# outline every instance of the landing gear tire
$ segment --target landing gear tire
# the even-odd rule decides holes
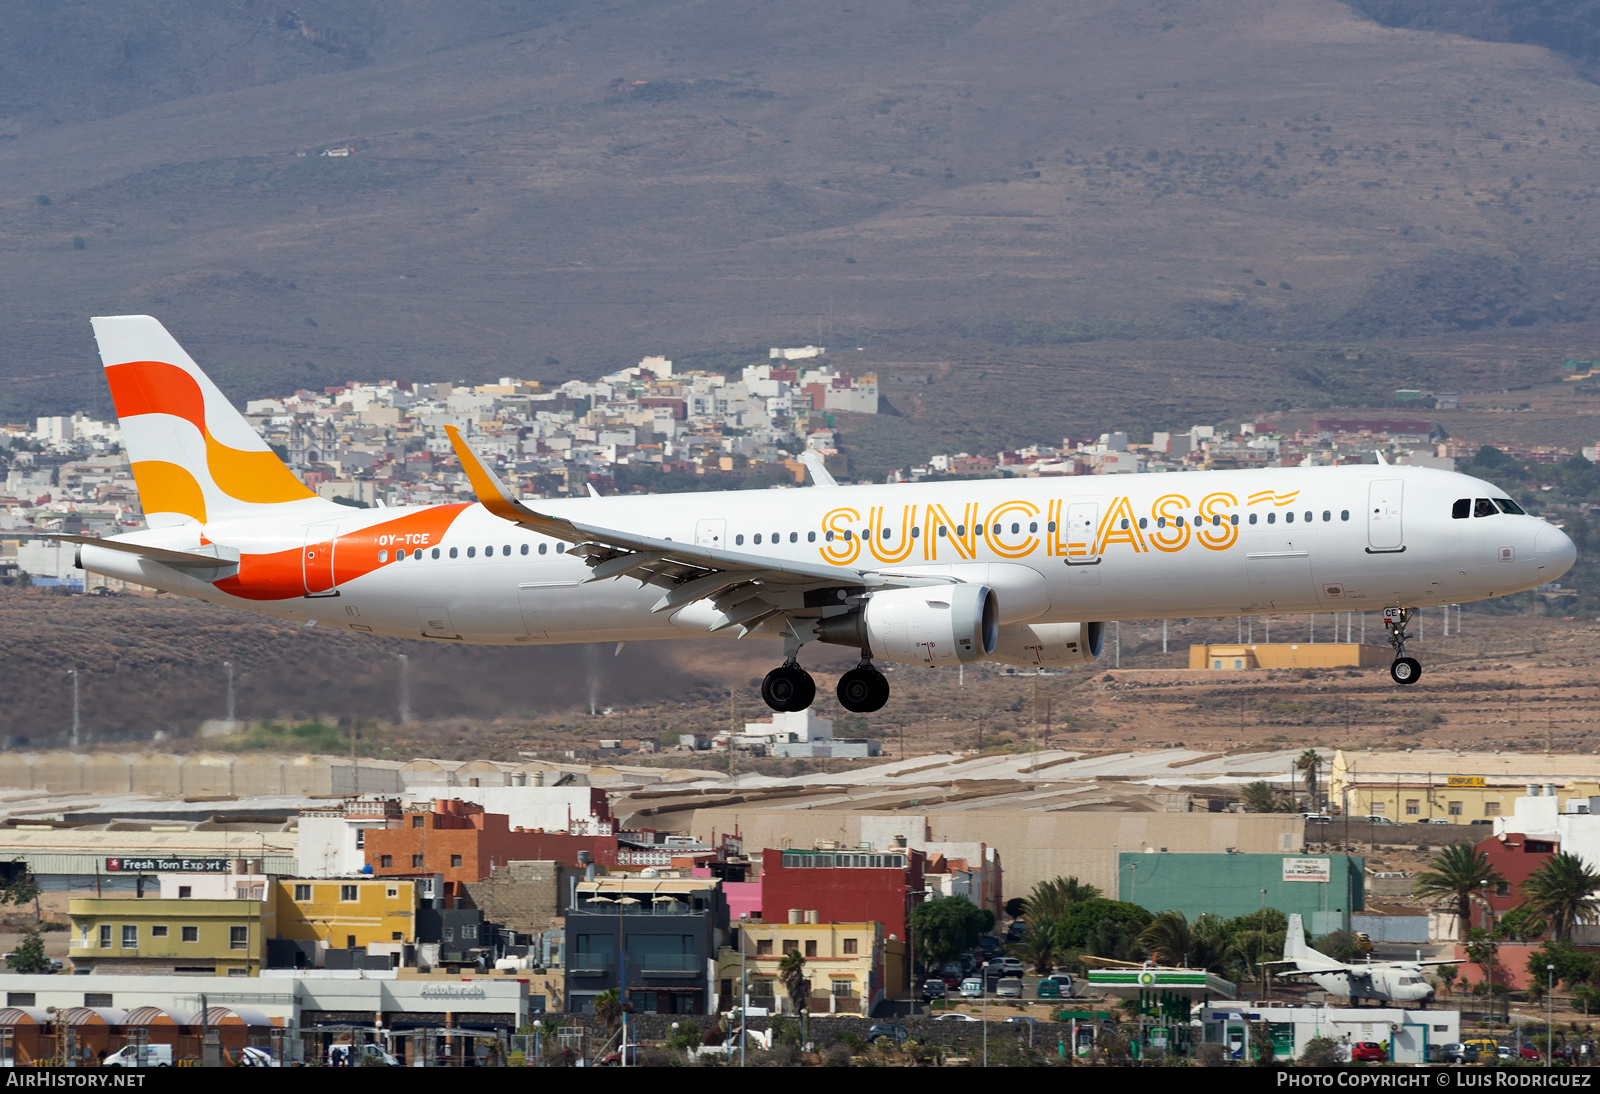
[[[771,709],[781,712],[797,712],[808,708],[815,698],[816,686],[812,676],[796,664],[785,664],[769,672],[761,683],[761,697]]]
[[[852,713],[870,713],[879,710],[887,703],[890,693],[889,683],[884,675],[874,668],[864,665],[848,671],[840,677],[837,687],[837,697],[841,706]]]
[[[1419,679],[1422,672],[1422,667],[1416,659],[1408,657],[1402,657],[1396,659],[1391,665],[1390,671],[1392,679],[1398,684],[1407,685],[1414,683]]]

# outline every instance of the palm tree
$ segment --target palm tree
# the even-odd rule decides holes
[[[1242,800],[1249,811],[1259,813],[1273,813],[1286,811],[1280,795],[1269,783],[1263,780],[1258,780],[1245,785],[1241,791]]]
[[[1035,919],[1057,921],[1075,904],[1082,901],[1097,898],[1102,895],[1097,887],[1079,881],[1075,876],[1060,877],[1037,883],[1029,895],[1022,903],[1021,913],[1031,921]]]
[[[1323,760],[1320,754],[1314,749],[1306,749],[1295,761],[1296,768],[1303,772],[1305,785],[1308,797],[1307,808],[1315,811],[1317,800],[1318,776]]]
[[[621,1021],[625,1009],[619,989],[611,988],[596,996],[594,1002],[594,1012],[604,1023],[608,1034],[614,1033]]]
[[[1037,975],[1046,976],[1053,971],[1058,946],[1055,920],[1035,915],[1030,916],[1019,953],[1023,961],[1031,963]]]
[[[1486,853],[1476,851],[1470,843],[1460,842],[1443,847],[1430,863],[1430,870],[1419,875],[1414,884],[1414,892],[1421,897],[1453,901],[1460,923],[1460,937],[1465,938],[1470,927],[1471,898],[1485,883],[1498,884],[1506,880],[1491,863]]]
[[[1522,907],[1547,919],[1557,941],[1568,942],[1578,918],[1593,915],[1600,906],[1594,894],[1600,887],[1600,875],[1589,869],[1580,858],[1567,852],[1559,852],[1549,858],[1521,884]]]
[[[1181,911],[1166,911],[1155,917],[1139,936],[1139,943],[1156,961],[1169,966],[1179,966],[1186,965],[1194,941],[1189,922]]]
[[[805,960],[798,950],[791,950],[780,960],[778,978],[788,997],[796,1014],[806,1010],[810,995],[811,981],[805,977]]]

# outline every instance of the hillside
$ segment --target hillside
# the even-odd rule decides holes
[[[1056,5],[1030,0],[745,5],[728,0],[451,6],[333,2],[286,9],[246,0],[215,9],[168,0],[131,0],[107,20],[87,6],[13,5],[0,46],[0,314],[0,418],[106,407],[86,315],[138,311],[161,316],[236,399],[361,377],[589,376],[652,353],[725,360],[819,339],[870,368],[949,377],[989,441],[1049,440],[1064,422],[1160,428],[1265,407],[1372,403],[1399,386],[1508,387],[1544,379],[1563,357],[1593,355],[1599,87],[1544,47],[1383,25],[1332,0]]]

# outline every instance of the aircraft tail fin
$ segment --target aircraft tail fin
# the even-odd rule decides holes
[[[1291,913],[1288,917],[1285,942],[1283,949],[1283,957],[1285,961],[1305,960],[1313,953],[1305,941],[1305,934],[1301,913]]]
[[[147,523],[151,528],[272,513],[274,507],[310,501],[317,510],[330,504],[303,485],[162,325],[150,316],[94,317],[92,323]]]

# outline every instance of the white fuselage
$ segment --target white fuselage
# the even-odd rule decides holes
[[[1559,529],[1535,517],[1505,513],[1455,520],[1451,508],[1459,499],[1504,498],[1504,492],[1469,476],[1422,468],[1362,465],[1342,467],[996,480],[550,500],[540,510],[576,522],[755,555],[895,574],[934,573],[987,584],[998,594],[1001,624],[1376,610],[1481,600],[1532,588],[1560,577],[1575,559],[1573,544]],[[80,562],[92,572],[275,616],[390,635],[497,644],[642,640],[707,634],[707,613],[694,606],[652,615],[662,591],[627,578],[584,583],[589,568],[560,543],[507,522],[476,505],[401,509],[345,509],[304,523],[262,518],[151,529],[120,538],[182,550],[213,543],[242,553],[237,571],[195,572],[86,544]]]

